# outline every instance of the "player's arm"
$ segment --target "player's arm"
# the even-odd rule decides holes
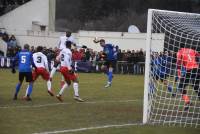
[[[49,72],[49,70],[48,61],[46,56],[42,56],[44,57],[44,62],[46,70]]]
[[[200,64],[200,53],[196,52],[196,56],[195,54],[196,58],[195,56],[196,59],[195,59],[198,64]]]
[[[37,68],[34,62],[33,58],[33,54],[31,52],[30,57],[32,68],[33,66],[36,70]]]
[[[74,73],[74,71],[72,67],[71,56],[67,55],[66,56],[66,64],[68,69],[70,73]]]
[[[58,45],[57,45],[60,50],[61,40],[61,36],[59,39]]]

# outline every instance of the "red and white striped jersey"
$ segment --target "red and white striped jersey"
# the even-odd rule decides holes
[[[34,63],[37,68],[45,68],[48,72],[49,70],[47,58],[42,52],[37,52],[33,54],[33,59]]]

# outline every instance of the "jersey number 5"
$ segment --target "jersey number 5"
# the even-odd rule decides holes
[[[21,63],[26,63],[26,56],[22,56],[21,59]]]

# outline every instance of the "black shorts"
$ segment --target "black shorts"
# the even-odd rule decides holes
[[[116,65],[116,61],[114,60],[106,60],[103,65],[105,65],[108,69],[110,67],[114,68]]]
[[[26,79],[26,82],[32,82],[33,81],[32,72],[19,72],[19,81],[23,81],[25,76]]]

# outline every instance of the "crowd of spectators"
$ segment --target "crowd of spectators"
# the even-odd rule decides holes
[[[117,58],[117,64],[115,68],[116,73],[117,72],[120,72],[124,74],[143,74],[144,72],[145,53],[142,49],[140,50],[129,50],[125,51],[125,50],[118,49]],[[90,62],[94,69],[95,71],[98,64],[101,65],[103,60],[103,51],[97,52],[90,48],[87,48],[85,45],[85,47],[77,49],[78,48],[74,48],[72,51],[72,55],[73,61]],[[0,32],[0,37],[6,42],[7,46],[7,57],[13,57],[15,56],[17,52],[21,50],[21,45],[20,47],[17,43],[17,41],[14,35],[9,35],[5,32]],[[53,48],[49,48],[45,47],[44,46],[43,53],[47,56],[49,63],[54,60],[57,54],[58,50],[58,48],[57,47]],[[37,49],[33,46],[31,46],[30,51],[34,53],[36,50]],[[0,52],[0,56],[2,54],[4,53]]]
[[[21,45],[20,47],[17,43],[17,41],[14,35],[10,35],[5,32],[1,32],[0,30],[0,38],[6,43],[7,47],[7,55],[5,56],[10,57],[14,57],[16,53],[20,50],[21,50]],[[0,49],[0,55],[3,56],[4,54]]]

